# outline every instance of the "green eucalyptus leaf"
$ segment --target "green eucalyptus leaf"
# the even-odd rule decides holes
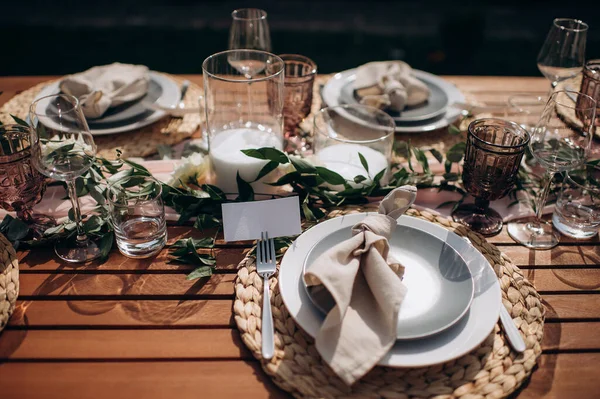
[[[450,173],[452,168],[452,162],[448,160],[447,159],[444,163],[445,172],[448,173]]]
[[[459,135],[461,134],[461,130],[456,126],[451,124],[451,125],[448,126],[448,130],[449,134],[454,135]]]
[[[316,169],[319,176],[326,182],[333,185],[340,185],[345,183],[345,179],[340,175],[337,173],[326,168],[317,166]]]
[[[267,175],[274,170],[279,166],[279,163],[274,161],[269,161],[268,163],[263,166],[259,173],[254,181],[257,181]]]
[[[280,164],[286,164],[289,162],[286,154],[274,148],[270,147],[264,147],[257,149],[250,149],[240,150],[246,155],[255,158],[264,160],[268,160]]]
[[[10,114],[11,117],[17,124],[28,127],[29,129],[29,124],[27,122],[20,118],[12,114]]]
[[[237,198],[238,201],[254,201],[254,191],[250,184],[241,178],[238,170],[236,177],[237,185],[239,194]]]
[[[194,280],[199,278],[210,277],[213,273],[213,268],[209,266],[202,266],[197,268],[190,273],[186,276],[186,280]]]
[[[104,235],[103,235],[99,241],[100,255],[100,259],[106,259],[111,251],[114,240],[114,232],[110,232]]]
[[[436,159],[440,164],[443,163],[443,155],[437,150],[432,148],[432,149],[429,150],[430,152]]]
[[[466,145],[464,142],[459,142],[453,146],[449,149],[447,154],[446,155],[446,159],[451,162],[453,163],[457,163],[461,161],[463,159],[465,151]]]
[[[358,175],[356,176],[355,176],[353,180],[354,180],[354,182],[358,184],[359,183],[360,183],[364,181],[368,179],[364,176],[362,175]]]
[[[368,174],[369,170],[369,166],[368,163],[363,155],[359,152],[358,155],[361,163],[363,167],[367,172]]]
[[[316,174],[317,172],[317,168],[307,161],[301,158],[292,156],[290,160],[296,170],[302,174]]]
[[[206,214],[199,214],[201,215],[197,215],[196,220],[193,227],[197,228],[202,231],[205,229],[208,229],[218,227],[222,224],[221,223],[217,218],[212,215]]]
[[[417,161],[418,161],[422,168],[424,173],[429,174],[431,174],[427,158],[424,152],[421,150],[415,147],[413,147],[413,152]]]

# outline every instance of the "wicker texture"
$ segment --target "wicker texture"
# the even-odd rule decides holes
[[[0,233],[0,331],[5,327],[15,307],[19,291],[19,270],[17,257],[15,251],[9,241]]]
[[[403,369],[376,367],[349,389],[321,359],[315,348],[313,339],[301,330],[287,312],[280,295],[276,276],[271,278],[273,314],[276,333],[275,341],[276,353],[271,361],[262,361],[262,367],[278,386],[298,398],[337,398],[341,397],[364,398],[422,398],[451,399],[503,398],[516,390],[531,373],[541,352],[545,309],[536,290],[509,258],[478,234],[448,219],[412,209],[406,214],[433,222],[469,239],[486,257],[499,277],[504,305],[513,318],[525,339],[527,346],[525,353],[517,356],[510,348],[498,324],[484,342],[470,353],[453,361],[431,367]],[[262,280],[256,273],[255,262],[252,257],[246,257],[239,265],[235,289],[234,313],[237,326],[241,333],[243,341],[253,353],[256,358],[261,359],[261,318]],[[370,210],[366,207],[351,207],[331,213],[331,217]]]
[[[188,138],[198,131],[201,123],[201,113],[190,113],[181,118],[165,117],[154,123],[138,129],[127,132],[107,135],[95,136],[94,140],[98,148],[98,155],[110,159],[115,159],[117,148],[121,151],[124,157],[145,157],[157,153],[157,145],[174,145]],[[43,82],[14,96],[0,108],[0,121],[4,123],[14,123],[10,117],[10,113],[23,119],[27,117],[30,105],[41,90],[51,82]],[[191,83],[184,100],[187,107],[198,107],[198,102],[203,90],[198,85]],[[181,85],[183,79],[167,74],[162,74]]]

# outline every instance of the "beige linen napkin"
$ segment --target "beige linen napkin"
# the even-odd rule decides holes
[[[147,93],[149,82],[149,69],[145,66],[116,63],[108,65],[94,67],[81,73],[66,76],[60,83],[61,92],[75,96],[79,99],[84,115],[88,118],[99,118],[111,107],[141,98]]]
[[[371,62],[358,67],[354,84],[354,87],[361,96],[361,103],[381,108],[388,108],[395,111],[402,111],[408,106],[414,106],[422,103],[429,98],[430,91],[426,84],[413,76],[411,67],[406,63],[402,61],[394,61],[392,62]]]
[[[389,350],[394,344],[397,334],[397,319],[401,303],[406,293],[406,289],[401,280],[405,268],[390,256],[388,240],[397,225],[396,219],[407,210],[416,198],[416,188],[412,186],[403,186],[390,192],[381,203],[379,209],[379,214],[370,215],[352,228],[353,237],[330,249],[319,257],[308,268],[304,276],[307,286],[324,285],[334,299],[336,304],[326,317],[316,337],[316,348],[322,357],[343,381],[350,385],[370,370]]]

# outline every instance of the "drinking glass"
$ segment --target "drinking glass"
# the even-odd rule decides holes
[[[509,235],[516,241],[532,249],[549,249],[557,245],[559,241],[559,234],[552,229],[552,225],[541,221],[542,215],[553,177],[558,172],[562,172],[578,168],[584,163],[590,148],[596,109],[596,103],[594,99],[582,93],[567,91],[556,91],[550,96],[538,123],[533,130],[529,146],[530,151],[538,163],[545,171],[543,187],[536,204],[536,215],[534,221],[509,223],[508,228]],[[562,116],[567,113],[577,115],[581,126],[566,122]],[[586,97],[577,103],[573,102],[570,98],[576,98],[580,96]]]
[[[45,230],[55,224],[54,218],[34,213],[32,207],[41,200],[46,188],[46,178],[32,165],[30,142],[31,138],[30,127],[14,124],[0,125],[0,207],[8,211],[15,211],[18,218],[28,224],[39,237]]]
[[[600,168],[595,165],[588,165],[585,168],[574,171],[566,172],[556,204],[553,216],[553,224],[562,234],[579,239],[588,239],[594,237],[598,232],[600,225]]]
[[[111,183],[106,192],[109,208],[110,221],[114,229],[118,249],[122,254],[131,258],[147,258],[155,255],[166,245],[167,235],[164,205],[162,198],[162,184],[153,177],[129,176]]]
[[[508,106],[506,114],[506,119],[517,123],[526,130],[531,133],[533,129],[539,120],[543,110],[547,101],[547,98],[533,93],[519,93],[508,97]]]
[[[298,127],[301,122],[310,113],[312,104],[314,80],[317,73],[317,66],[312,60],[305,56],[294,54],[284,54],[279,56],[283,61],[285,66],[284,83],[284,104],[283,108],[284,122],[284,137],[286,141],[286,151],[290,152],[301,151],[305,151],[307,146],[306,139],[298,134]]]
[[[581,70],[584,64],[586,43],[586,38],[588,29],[588,25],[581,20],[565,18],[555,18],[544,43],[537,57],[537,64],[538,68],[543,75],[551,81],[551,90],[553,90],[559,82],[576,76]]]
[[[78,101],[75,97],[63,94],[40,97],[31,104],[29,115],[32,127],[31,136],[31,143],[32,163],[42,174],[60,181],[65,181],[72,204],[76,227],[76,241],[68,240],[58,242],[55,247],[56,254],[62,259],[68,262],[85,262],[97,258],[100,254],[98,245],[85,233],[81,220],[81,212],[75,184],[76,178],[86,172],[93,164],[96,150],[96,146]]]
[[[489,203],[506,195],[516,182],[517,174],[523,155],[530,138],[529,133],[521,126],[513,122],[495,118],[487,118],[473,121],[469,124],[462,177],[464,187],[475,199],[474,204],[462,204],[452,214],[454,221],[464,224],[480,234],[488,236],[495,235],[501,231],[503,224],[502,215],[489,207]]]
[[[267,20],[267,14],[264,10],[252,8],[246,8],[244,9],[237,9],[232,12],[232,22],[229,33],[229,50],[238,49],[248,49],[261,50],[271,52],[271,41],[269,27]]]
[[[580,92],[588,95],[596,100],[596,104],[597,106],[595,123],[596,127],[600,127],[600,119],[598,115],[600,107],[600,59],[596,59],[587,61],[583,71],[582,82],[580,88]],[[578,102],[585,102],[585,97],[579,97]]]
[[[237,193],[237,175],[247,182],[251,182],[256,193],[272,193],[274,188],[259,181],[255,181],[260,171],[268,162],[247,156],[240,150],[267,147],[283,150],[283,107],[284,65],[282,60],[277,56],[267,52],[255,50],[228,50],[208,57],[203,63],[203,71],[205,95],[205,105],[209,151],[216,184],[226,193]],[[251,75],[238,65],[257,65],[263,65],[259,72],[253,71]],[[238,64],[232,63],[231,60],[237,60]]]
[[[321,109],[316,115],[314,121],[314,153],[319,162],[329,169],[339,174],[353,187],[359,187],[364,184],[370,184],[378,174],[383,183],[387,180],[394,141],[395,123],[390,115],[376,108],[362,105],[341,105]],[[368,171],[363,164],[360,155],[367,162]]]

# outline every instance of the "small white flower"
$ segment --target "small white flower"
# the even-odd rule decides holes
[[[196,184],[201,184],[205,180],[210,168],[210,158],[200,153],[195,153],[187,157],[182,158],[181,162],[172,173],[168,185],[179,186],[182,184],[188,184],[191,180]]]

